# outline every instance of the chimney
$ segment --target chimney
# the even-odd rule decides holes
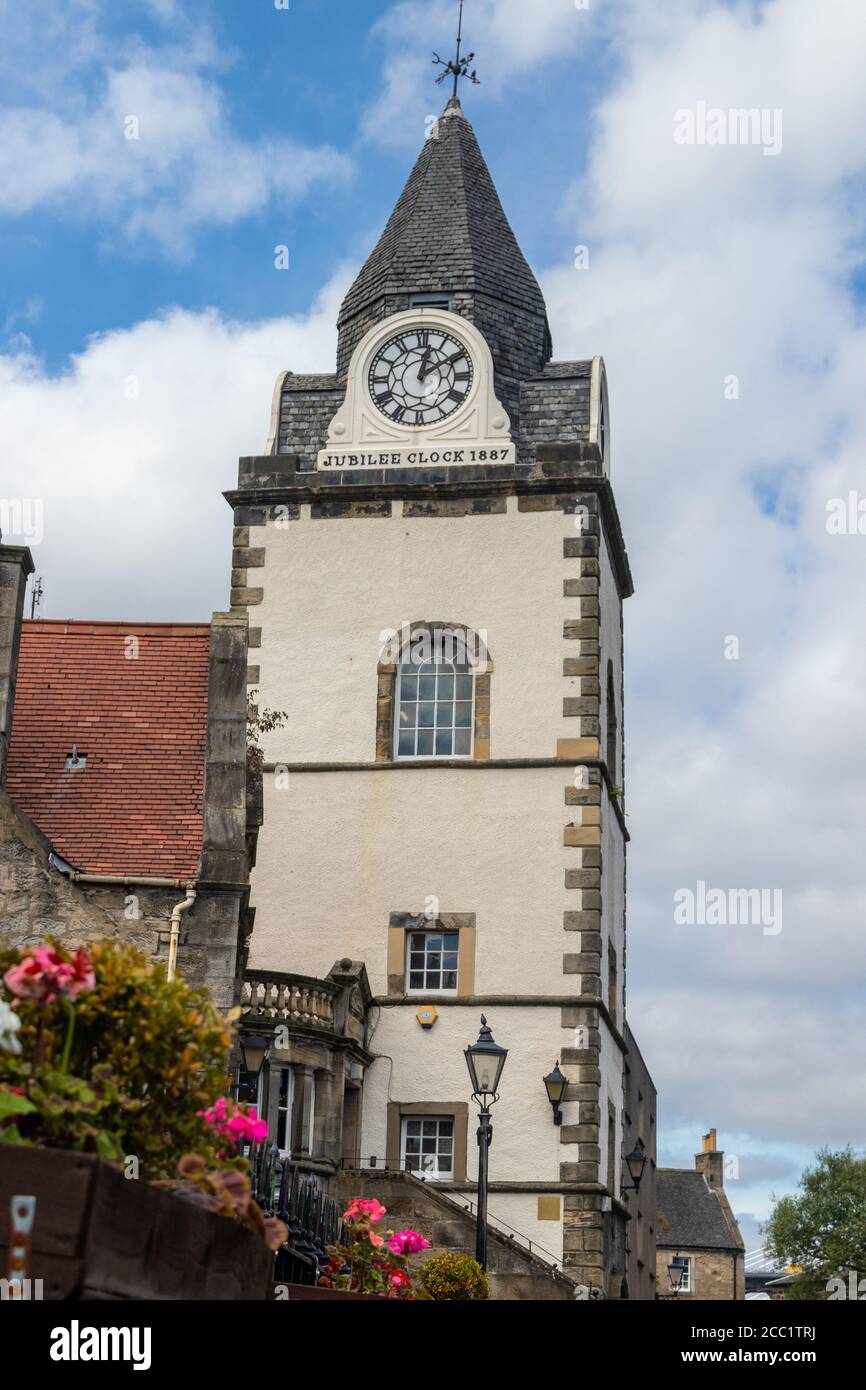
[[[27,547],[0,545],[0,786],[4,785],[9,741],[11,732],[22,619],[27,579],[35,568],[30,551]]]
[[[708,1185],[711,1189],[723,1189],[724,1155],[723,1151],[717,1150],[716,1131],[714,1127],[702,1137],[702,1152],[695,1156],[695,1168],[703,1174]]]

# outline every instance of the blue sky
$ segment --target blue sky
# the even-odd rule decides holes
[[[611,390],[614,485],[638,590],[626,608],[630,1018],[661,1092],[661,1161],[686,1164],[710,1125],[741,1168],[732,1199],[751,1243],[771,1190],[785,1191],[818,1146],[866,1142],[863,1042],[865,872],[861,830],[866,769],[866,530],[831,536],[825,522],[834,498],[866,497],[864,270],[866,91],[862,78],[866,9],[861,0],[589,0],[467,0],[467,35],[484,81],[464,98],[509,217],[547,297],[557,357],[605,355]],[[432,81],[431,52],[453,46],[454,0],[293,0],[287,12],[264,0],[237,2],[0,0],[0,229],[3,239],[0,363],[4,495],[45,499],[44,533],[32,547],[45,585],[44,617],[199,619],[228,604],[230,514],[221,494],[235,483],[237,457],[262,450],[277,373],[332,368],[339,300],[390,211],[445,94]],[[782,890],[785,928],[779,936],[673,923],[673,893],[697,882]],[[699,105],[781,112],[780,147],[681,145],[673,137],[675,112]],[[291,270],[274,270],[275,245],[289,245]],[[122,137],[127,116],[139,118],[139,140]],[[575,268],[577,244],[589,247],[589,267]]]
[[[217,83],[234,137],[252,144],[289,134],[309,147],[329,146],[347,159],[345,175],[295,201],[274,196],[227,225],[204,224],[184,246],[156,245],[152,238],[93,222],[75,199],[57,201],[49,211],[42,202],[3,225],[5,250],[0,311],[7,333],[24,330],[48,367],[59,369],[91,334],[129,325],[174,305],[197,311],[215,305],[229,318],[246,319],[307,311],[316,292],[342,261],[364,255],[401,190],[411,158],[425,138],[415,102],[400,116],[397,108],[384,146],[362,128],[392,51],[387,35],[375,27],[393,8],[382,0],[292,1],[289,11],[276,11],[269,0],[246,4],[213,1],[186,8],[210,34],[214,48],[195,69],[205,80]],[[477,89],[468,99],[502,196],[527,255],[537,265],[560,259],[574,229],[561,204],[564,177],[573,175],[592,92],[602,84],[605,59],[603,50],[587,70],[576,69],[571,55],[549,57],[544,72],[519,73],[493,97]],[[101,11],[99,48],[76,68],[77,103],[97,109],[106,89],[107,62],[118,68],[146,50],[158,54],[177,34],[176,9],[135,0]],[[440,110],[448,94],[436,81],[431,64],[417,90],[431,114]],[[13,72],[5,87],[4,105],[12,108],[32,102],[32,83]],[[274,245],[289,245],[292,269],[290,274],[274,275]],[[453,25],[446,24],[439,51],[453,53]],[[137,152],[131,141],[123,152],[134,158]],[[139,140],[148,140],[146,120]]]

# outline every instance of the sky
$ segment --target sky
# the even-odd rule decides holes
[[[466,32],[483,80],[463,97],[516,235],[545,289],[557,358],[604,356],[610,378],[614,485],[637,588],[626,606],[626,806],[630,828],[628,1013],[659,1090],[660,1162],[687,1166],[710,1125],[733,1161],[728,1189],[750,1249],[760,1242],[759,1222],[821,1145],[864,1147],[864,782],[866,778],[866,514],[866,450],[864,213],[866,8],[860,0],[665,0],[467,0]],[[30,518],[45,617],[200,620],[228,604],[230,512],[220,493],[235,483],[237,457],[262,451],[277,372],[332,370],[338,302],[381,229],[444,97],[431,56],[453,50],[454,0],[127,0],[121,7],[104,0],[0,0],[0,447],[0,498],[44,498],[44,515]],[[698,885],[781,894],[781,930],[675,921],[675,893]],[[750,139],[701,140],[703,113],[747,108],[764,113]]]

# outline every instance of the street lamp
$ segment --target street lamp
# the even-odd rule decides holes
[[[476,1260],[486,1271],[487,1259],[487,1240],[486,1217],[488,1177],[488,1153],[492,1138],[492,1125],[490,1119],[490,1106],[499,1099],[498,1085],[508,1053],[506,1049],[496,1044],[483,1013],[478,1041],[463,1050],[472,1083],[472,1095],[479,1107],[479,1123],[477,1138],[479,1148],[476,1244]]]
[[[240,1039],[240,1046],[244,1069],[250,1077],[258,1079],[262,1066],[268,1055],[270,1046],[270,1039],[266,1036],[258,1034],[243,1034]]]
[[[543,1078],[548,1098],[553,1108],[553,1123],[558,1126],[562,1124],[562,1115],[560,1107],[566,1096],[568,1081],[559,1068],[559,1060],[557,1060],[554,1069]]]
[[[626,1157],[625,1161],[632,1181],[630,1185],[621,1184],[621,1191],[638,1191],[647,1161],[645,1150],[642,1140],[638,1138],[634,1148]]]

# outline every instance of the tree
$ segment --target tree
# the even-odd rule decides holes
[[[852,1270],[862,1279],[866,1274],[866,1155],[857,1156],[849,1147],[841,1151],[821,1150],[816,1156],[815,1166],[805,1170],[800,1180],[800,1192],[777,1200],[765,1229],[767,1252],[781,1263],[800,1266],[803,1272],[789,1292],[796,1299],[828,1299],[830,1282]]]

